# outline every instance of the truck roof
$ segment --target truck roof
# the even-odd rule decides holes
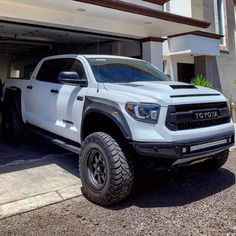
[[[83,56],[86,58],[110,58],[125,59],[132,59],[136,60],[138,59],[122,56],[108,55],[80,55]]]
[[[127,59],[140,60],[138,59],[127,57],[122,56],[108,55],[100,55],[92,54],[94,55],[78,54],[62,54],[60,55],[56,55],[43,58],[43,60],[47,60],[51,59],[62,58],[68,57],[72,58],[76,58],[81,56],[89,59],[90,58],[112,58],[123,59]]]

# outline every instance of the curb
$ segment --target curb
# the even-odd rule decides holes
[[[8,218],[9,217],[24,213],[44,207],[50,205],[64,201],[70,199],[81,196],[82,195],[81,190],[81,185],[76,185],[56,191],[38,195],[20,200],[9,203],[4,204],[0,206],[0,219]]]

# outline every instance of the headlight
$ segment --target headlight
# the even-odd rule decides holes
[[[158,121],[159,116],[160,112],[160,106],[156,104],[144,104],[140,103],[140,104],[131,103],[127,103],[125,109],[130,116],[132,117],[136,120],[144,122],[156,124]]]

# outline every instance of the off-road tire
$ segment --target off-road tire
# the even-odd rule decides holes
[[[3,110],[3,119],[2,124],[3,136],[4,140],[10,143],[16,143],[20,141],[23,137],[25,133],[24,130],[24,125],[20,117],[16,108],[12,105],[11,107],[11,105],[9,106]]]
[[[205,164],[206,169],[212,171],[216,170],[220,168],[227,162],[229,154],[229,150],[226,150],[213,156],[212,157],[212,158],[206,161]]]
[[[79,160],[80,173],[82,185],[82,191],[86,198],[95,203],[102,206],[106,206],[114,204],[119,202],[127,198],[131,192],[133,186],[134,178],[134,170],[132,161],[126,153],[124,149],[122,150],[120,146],[109,134],[102,132],[97,132],[88,136],[82,144],[81,153]],[[91,170],[89,162],[90,162],[90,157],[91,152],[96,152],[96,149],[104,158],[104,165],[106,165],[106,176],[103,187],[98,188],[94,183],[94,177],[91,178]]]

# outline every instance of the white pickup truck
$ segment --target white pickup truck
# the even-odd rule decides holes
[[[54,143],[79,154],[79,164],[83,193],[93,202],[105,206],[124,200],[130,193],[134,182],[134,164],[137,159],[169,168],[192,164],[202,160],[209,169],[219,169],[227,160],[230,147],[234,145],[234,129],[226,99],[220,92],[210,89],[173,81],[154,66],[145,61],[123,57],[91,55],[87,56],[77,55],[61,55],[45,58],[40,61],[29,80],[10,79],[5,82],[3,98],[4,106],[4,135],[7,140],[16,142],[22,139],[23,132],[26,128],[49,137]]]

